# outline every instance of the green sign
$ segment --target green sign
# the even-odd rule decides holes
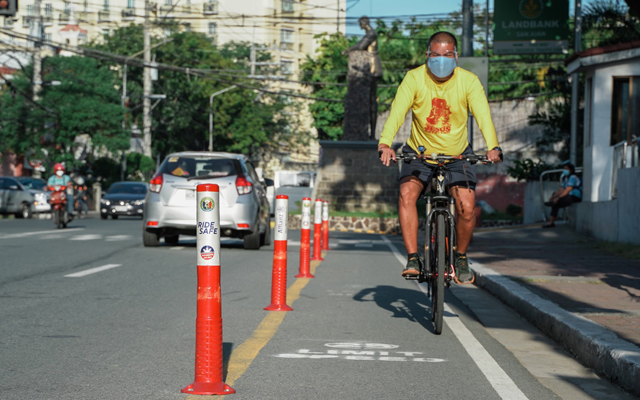
[[[494,32],[493,54],[527,54],[568,53],[569,17],[569,0],[494,0]]]

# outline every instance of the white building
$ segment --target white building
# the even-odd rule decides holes
[[[584,73],[585,81],[584,150],[583,189],[583,202],[576,206],[576,226],[579,230],[604,240],[640,243],[640,175],[638,146],[640,135],[640,40],[587,50],[579,53],[570,60],[567,69],[568,74],[576,72]]]

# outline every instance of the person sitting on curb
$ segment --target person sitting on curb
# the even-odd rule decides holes
[[[549,223],[542,226],[544,228],[548,228],[555,227],[555,223],[558,213],[561,208],[567,207],[582,200],[581,179],[575,174],[575,165],[568,163],[563,166],[561,188],[556,191],[545,205],[552,207]]]

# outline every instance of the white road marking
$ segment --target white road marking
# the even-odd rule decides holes
[[[121,266],[123,264],[108,264],[106,265],[89,269],[75,273],[64,275],[66,277],[83,277],[92,274],[96,273]]]
[[[324,345],[332,350],[313,351],[310,349],[300,349],[293,353],[286,353],[274,355],[274,357],[281,358],[295,358],[300,359],[304,358],[313,359],[340,359],[356,361],[380,361],[403,362],[422,362],[435,363],[449,361],[445,359],[437,358],[424,357],[422,352],[398,351],[390,351],[397,349],[399,345],[378,343],[350,342],[342,342],[338,343],[327,343]]]
[[[176,247],[171,247],[170,250],[182,250],[186,248],[183,246],[174,246]]]
[[[526,400],[527,398],[508,375],[504,371],[488,352],[474,336],[447,304],[443,305],[449,316],[444,316],[444,321],[451,330],[495,390],[502,399],[515,400]],[[406,258],[402,256],[397,249],[386,237],[382,236],[382,238],[396,257],[403,267],[406,263]],[[427,291],[426,283],[417,283],[416,283],[422,292],[426,295]]]
[[[125,241],[130,239],[133,237],[130,235],[115,235],[111,236],[108,236],[104,239],[109,242],[118,241]]]
[[[15,234],[0,234],[0,239],[8,239],[19,238],[37,235],[56,233],[58,234],[78,231],[80,230],[84,230],[84,228],[68,228],[66,229],[60,229],[44,231],[28,232],[21,233]]]
[[[77,241],[85,241],[102,239],[103,236],[99,234],[86,234],[84,235],[78,235],[71,238],[68,240]]]

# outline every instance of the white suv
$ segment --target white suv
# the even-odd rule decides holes
[[[162,236],[167,244],[178,244],[179,234],[196,236],[196,186],[201,183],[214,183],[219,186],[220,200],[220,224],[222,236],[242,238],[246,249],[259,249],[261,245],[269,245],[271,241],[269,204],[266,195],[266,188],[257,175],[254,167],[245,155],[219,152],[182,152],[170,154],[164,161],[150,183],[145,202],[143,221],[143,242],[146,247],[157,246]]]

